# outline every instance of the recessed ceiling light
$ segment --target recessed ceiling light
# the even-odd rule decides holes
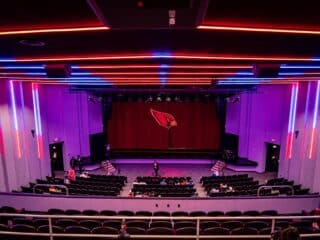
[[[40,41],[36,40],[20,40],[19,43],[26,46],[38,47],[42,47],[46,45],[45,42]]]

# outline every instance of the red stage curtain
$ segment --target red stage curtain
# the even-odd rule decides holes
[[[212,149],[217,150],[220,146],[220,132],[221,124],[216,114],[216,108],[214,102],[205,103],[201,102],[179,103],[174,102],[154,103],[132,102],[113,102],[112,109],[111,118],[108,123],[108,138],[112,149],[163,149],[174,148],[197,149]],[[176,119],[178,126],[173,127],[169,130],[163,127],[159,126],[150,113],[150,108],[155,110],[172,114]]]

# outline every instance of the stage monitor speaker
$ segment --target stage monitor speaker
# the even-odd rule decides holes
[[[69,78],[71,75],[71,70],[72,72],[71,65],[69,64],[49,64],[45,66],[45,70],[48,78]]]
[[[278,77],[279,72],[280,68],[280,66],[279,64],[267,63],[259,63],[253,65],[253,71],[254,77],[265,78],[274,78]]]

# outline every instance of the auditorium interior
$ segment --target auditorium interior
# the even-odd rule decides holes
[[[287,1],[171,0],[70,0],[26,1],[12,0],[1,3],[0,13],[0,239],[175,239],[320,239],[320,47],[320,17],[316,3]]]

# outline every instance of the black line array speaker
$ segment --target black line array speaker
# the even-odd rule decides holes
[[[280,68],[280,66],[279,64],[269,63],[259,63],[253,65],[253,71],[254,77],[263,78],[274,78],[278,77],[279,72]]]
[[[49,64],[45,66],[45,70],[48,78],[69,78],[71,75],[71,70],[72,72],[71,65],[69,64]]]

